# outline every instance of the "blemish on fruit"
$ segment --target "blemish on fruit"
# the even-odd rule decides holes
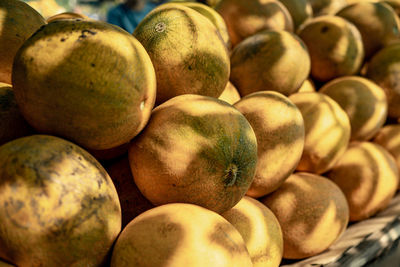
[[[92,35],[92,36],[97,34],[97,32],[85,29],[81,31],[81,35],[78,38],[78,40],[82,40],[86,38],[90,35]]]
[[[321,29],[321,33],[326,33],[329,29],[329,27],[327,26],[323,26]]]
[[[166,24],[164,22],[160,22],[156,24],[155,29],[156,32],[164,32],[166,28]]]
[[[60,41],[63,42],[67,39],[64,38],[61,38]]]
[[[91,67],[95,67],[95,63],[91,63]]]

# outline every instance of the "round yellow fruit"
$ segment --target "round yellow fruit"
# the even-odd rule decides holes
[[[326,175],[341,188],[345,195],[350,209],[350,221],[360,221],[368,218],[387,207],[397,190],[399,182],[399,176],[397,166],[393,157],[380,145],[370,142],[352,142],[347,150],[339,159],[337,163]]]
[[[400,171],[400,124],[390,124],[382,127],[372,140],[373,142],[378,144],[385,148],[394,158],[396,162],[398,168]]]
[[[286,7],[282,3],[277,0],[270,0],[266,1],[262,0],[254,0],[250,1],[246,0],[222,0],[213,8],[222,16],[226,23],[232,46],[234,47],[246,38],[260,31],[269,29],[272,30],[280,30],[293,31],[294,29],[292,17]]]
[[[336,15],[344,18],[355,25],[361,34],[366,58],[370,58],[376,52],[386,45],[391,43],[396,40],[400,40],[400,21],[394,10],[389,6],[381,2],[372,2],[367,1],[363,2],[354,3],[345,7],[339,11]]]
[[[17,51],[26,40],[37,30],[46,23],[45,19],[34,9],[25,2],[17,0],[1,0],[0,3],[0,81],[11,85],[11,77],[13,61]]]
[[[322,82],[326,82],[337,77],[357,74],[361,68],[364,58],[364,49],[360,32],[354,25],[341,17],[329,15],[325,15],[308,20],[306,23],[302,24],[297,33],[307,46],[311,61],[311,75],[313,79]]]
[[[257,200],[248,196],[244,196],[233,208],[221,214],[228,221],[237,229],[243,238],[252,261],[254,267],[278,267],[282,259],[283,251],[283,239],[281,227],[275,215],[263,204]]]
[[[332,243],[339,238],[346,228],[349,220],[349,207],[343,193],[337,185],[325,177],[313,174],[303,172],[299,172],[291,175],[282,185],[279,189],[261,199],[261,202],[265,204],[274,214],[278,220],[282,229],[284,245],[283,258],[292,259],[300,259],[313,256],[320,253],[329,248]]]
[[[144,48],[133,36],[121,29],[105,22],[90,20],[60,20],[47,24],[26,41],[16,55],[13,67],[12,82],[16,100],[23,116],[38,132],[60,136],[69,139],[86,148],[100,150],[113,148],[128,142],[143,129],[148,120],[155,102],[156,90],[156,79],[154,69],[149,56]]]
[[[252,267],[252,262],[244,242],[240,234],[231,224],[218,214],[207,209],[192,204],[182,203],[172,203],[153,208],[143,213],[131,221],[123,230],[116,241],[112,254],[111,267],[121,267],[136,266],[193,267],[215,266],[222,267]]]
[[[214,97],[218,97],[224,89],[229,79],[230,71],[230,64],[228,50],[217,29],[213,23],[207,18],[198,12],[190,8],[178,3],[166,3],[153,10],[142,20],[133,33],[133,34],[141,43],[149,54],[155,69],[157,81],[157,89],[156,106],[173,97],[184,94],[196,94]]]
[[[57,137],[45,135],[33,135],[14,140],[5,144],[0,147],[0,223],[0,258],[18,266],[99,266],[106,263],[108,255],[121,229],[121,210],[118,196],[113,183],[104,168],[87,152],[73,143]]]
[[[371,139],[376,134],[386,121],[388,107],[386,95],[383,89],[369,79],[357,76],[347,76],[335,79],[327,83],[320,88],[319,92],[327,95],[337,102],[347,114],[350,120],[351,128],[351,140],[365,141]]]
[[[305,130],[305,140],[303,153],[297,168],[298,171],[304,171],[318,174],[322,174],[331,168],[345,151],[349,143],[351,131],[350,120],[344,110],[330,97],[321,93],[315,92],[307,93],[295,93],[288,98],[299,108],[304,120]]]
[[[400,84],[398,81],[400,78],[400,43],[398,44],[394,44],[383,48],[376,53],[371,59],[368,64],[367,69],[366,77],[370,79],[383,88],[386,94],[388,103],[388,116],[394,118],[400,118],[400,105],[398,104],[400,100]]]
[[[242,97],[254,92],[270,90],[279,92],[287,96],[298,91],[302,84],[309,76],[311,65],[309,53],[302,40],[294,34],[286,31],[266,30],[248,37],[234,48],[231,54],[231,73],[230,80],[237,89]]]
[[[272,91],[260,91],[246,96],[233,105],[247,118],[254,131],[257,139],[257,165],[254,179],[249,189],[246,194],[253,197],[260,197],[270,193],[277,189],[289,175],[293,173],[299,162],[303,152],[305,136],[305,128],[303,118],[301,112],[291,100],[282,94]]]
[[[224,101],[211,97],[189,94],[175,97],[156,107],[152,112],[150,121],[145,128],[131,143],[129,150],[129,158],[133,177],[140,191],[155,205],[177,202],[192,203],[220,213],[232,208],[245,194],[253,181],[257,162],[257,143],[256,136],[248,120],[236,108]]]

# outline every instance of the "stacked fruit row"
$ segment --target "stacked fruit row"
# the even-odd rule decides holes
[[[399,187],[400,147],[399,105],[400,25],[396,1],[366,1],[232,0],[210,1],[208,5],[190,2],[166,3],[150,12],[132,34],[107,23],[90,19],[81,14],[63,13],[45,19],[33,8],[20,0],[1,0],[0,5],[0,168],[0,258],[4,265],[33,266],[278,266],[283,259],[302,259],[325,251],[342,235],[349,223],[367,219],[386,208]]]

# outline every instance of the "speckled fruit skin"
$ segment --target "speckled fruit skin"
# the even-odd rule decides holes
[[[128,224],[121,233],[115,243],[111,260],[111,267],[128,267],[132,266],[143,267],[157,266],[172,267],[202,267],[206,266],[231,267],[249,267],[253,266],[248,252],[242,237],[236,228],[220,215],[205,208],[196,205],[185,203],[170,203],[149,210],[139,215]]]
[[[37,29],[46,24],[45,19],[34,9],[25,2],[17,0],[1,0],[0,3],[0,82],[11,84],[11,76],[14,57],[20,47]]]
[[[45,135],[34,135],[20,138],[0,146],[0,258],[19,266],[99,266],[105,263],[113,243],[121,229],[121,211],[117,193],[111,179],[101,165],[87,152],[73,143],[57,137]]]
[[[128,142],[143,129],[148,120],[155,101],[156,88],[155,73],[149,56],[143,46],[130,34],[118,27],[101,21],[87,20],[56,20],[44,26],[28,39],[17,53],[14,60],[12,82],[16,100],[23,116],[38,132],[62,137],[72,141],[87,149],[102,150],[113,148]]]
[[[177,202],[192,203],[220,213],[224,212],[232,207],[243,197],[253,180],[257,161],[257,143],[255,134],[249,122],[236,108],[222,100],[205,96],[187,94],[175,97],[163,103],[153,110],[150,120],[146,127],[131,143],[129,150],[129,160],[134,180],[142,194],[155,205]]]
[[[178,3],[165,3],[152,10],[139,24],[135,29],[133,34],[142,44],[150,56],[156,72],[157,82],[157,89],[156,106],[173,97],[184,94],[196,94],[214,97],[218,97],[224,89],[229,78],[230,72],[230,64],[228,50],[225,43],[221,37],[218,30],[210,20],[195,10]]]

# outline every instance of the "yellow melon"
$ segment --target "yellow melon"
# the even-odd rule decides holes
[[[252,267],[252,262],[244,242],[238,230],[220,215],[209,210],[196,205],[184,203],[172,203],[150,209],[133,219],[123,230],[116,241],[112,254],[111,267],[136,266],[197,267],[212,266],[225,267]]]
[[[2,0],[0,3],[0,82],[11,84],[11,74],[14,57],[21,45],[37,30],[46,23],[45,19],[34,9],[25,2],[17,0]]]
[[[281,227],[276,217],[264,204],[253,198],[245,196],[231,209],[221,214],[228,221],[237,229],[243,238],[252,261],[254,267],[275,267],[280,265],[283,253],[283,239]]]
[[[13,87],[16,100],[25,119],[36,129],[40,132],[60,136],[73,141],[88,149],[101,150],[113,148],[128,142],[143,129],[148,120],[155,102],[156,90],[156,79],[154,69],[149,56],[144,48],[132,35],[121,29],[105,22],[92,20],[59,20],[47,24],[27,40],[16,55],[13,67]]]
[[[303,153],[296,170],[321,174],[332,168],[338,159],[345,151],[349,143],[351,131],[350,121],[348,116],[338,103],[328,96],[317,92],[311,92],[307,93],[295,93],[288,98],[299,108],[304,120],[305,130],[305,141]]]
[[[157,81],[157,90],[156,105],[160,104],[173,97],[183,94],[198,94],[207,96],[218,97],[224,89],[229,78],[230,70],[230,64],[228,50],[220,36],[216,27],[212,24],[210,20],[193,9],[178,3],[166,3],[153,10],[142,20],[133,33],[133,34],[141,43],[149,54],[155,69]]]
[[[285,96],[279,93],[272,91],[260,91],[246,96],[233,105],[244,115],[251,125],[256,135],[258,152],[257,153],[257,165],[254,179],[249,189],[246,194],[253,197],[260,197],[270,193],[278,188],[296,168],[303,153],[305,130],[303,118],[301,113],[294,103]]]
[[[225,20],[232,45],[234,47],[244,39],[262,30],[270,29],[271,30],[282,30],[293,31],[294,29],[292,17],[286,7],[282,3],[277,0],[221,0],[214,8]]]
[[[121,209],[116,190],[109,176],[102,166],[87,152],[73,143],[57,137],[45,135],[33,135],[14,140],[5,144],[0,147],[0,228],[0,258],[18,266],[99,266],[106,263],[113,244],[121,229]]]
[[[369,79],[357,76],[347,76],[332,80],[320,88],[319,92],[327,95],[337,102],[347,114],[350,120],[351,128],[351,140],[365,141],[371,139],[376,134],[386,121],[388,107],[386,95],[382,88]]]
[[[236,108],[224,101],[216,98],[190,94],[175,97],[165,102],[154,109],[149,122],[145,128],[131,143],[129,150],[129,159],[134,180],[142,194],[156,206],[174,202],[182,202],[196,204],[217,212],[221,213],[233,207],[245,194],[253,181],[256,168],[257,156],[257,143],[256,136],[248,120]]]
[[[337,163],[326,175],[341,188],[344,193],[349,204],[350,214],[350,221],[360,221],[368,218],[387,207],[397,190],[399,182],[399,176],[397,166],[393,157],[380,145],[370,142],[352,142],[347,150],[339,159]]]
[[[336,15],[344,18],[355,25],[361,34],[366,58],[369,58],[384,46],[400,39],[400,21],[394,10],[389,6],[380,2],[362,2],[354,3],[345,7],[336,14]]]
[[[364,58],[364,49],[360,32],[354,25],[341,17],[328,15],[313,18],[301,25],[297,32],[306,45],[311,58],[311,75],[313,79],[322,82],[326,82],[337,77],[357,74],[361,68]]]
[[[309,76],[311,64],[309,54],[302,40],[292,33],[286,31],[266,30],[253,35],[244,40],[234,48],[231,54],[231,73],[230,80],[237,89],[242,97],[251,93],[258,91],[272,90],[284,94],[286,96],[298,91],[302,84]]]
[[[299,172],[291,175],[282,185],[279,189],[261,199],[261,202],[265,204],[274,214],[278,220],[282,229],[284,245],[283,257],[289,259],[300,259],[312,256],[322,252],[338,239],[345,230],[349,220],[349,207],[343,193],[337,185],[325,177],[313,174],[303,172]]]
[[[400,78],[400,43],[387,46],[388,47],[383,48],[374,55],[369,62],[367,69],[366,77],[370,79],[376,83],[383,88],[386,94],[388,103],[388,116],[394,118],[400,118],[400,105],[398,104],[400,100],[400,84],[398,81]]]
[[[394,158],[396,162],[398,168],[400,171],[400,124],[389,124],[382,127],[372,140],[373,142],[378,144],[385,148]]]

